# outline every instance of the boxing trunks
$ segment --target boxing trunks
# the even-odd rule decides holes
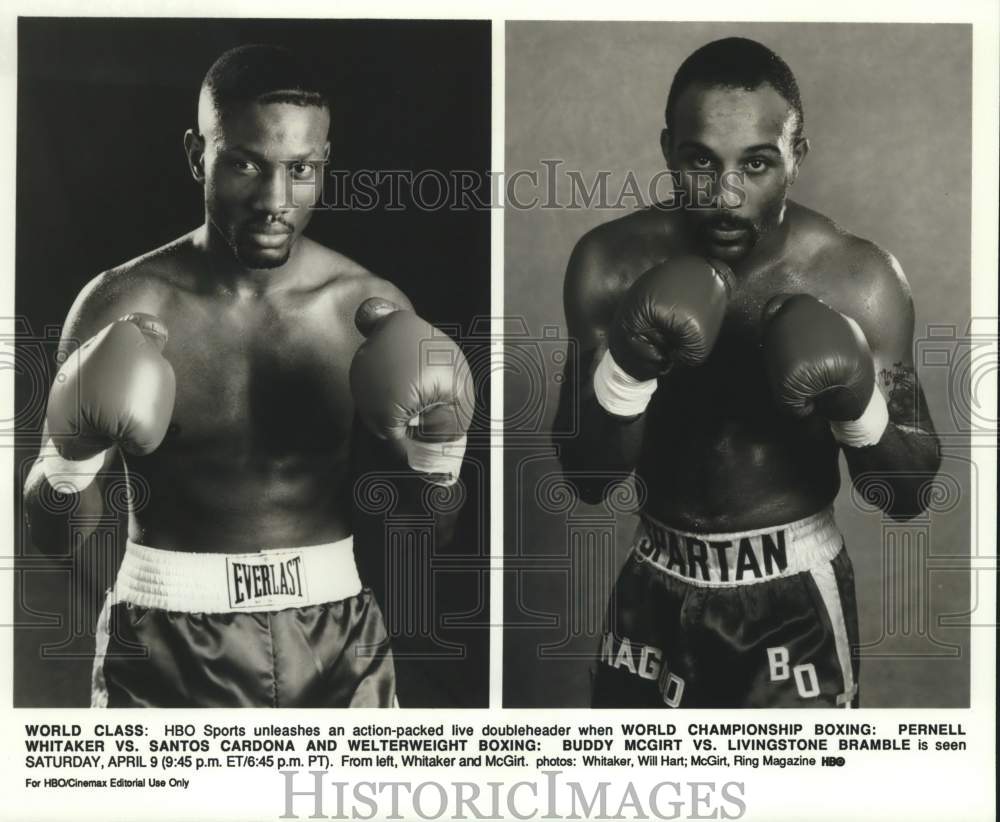
[[[92,682],[92,706],[97,707],[305,707],[391,707],[396,703],[394,666],[381,613],[371,591],[362,588],[355,566],[352,537],[335,543],[246,554],[210,554],[160,550],[129,541],[114,587],[109,592],[98,622],[97,643]]]
[[[643,515],[630,552],[612,592],[593,682],[593,707],[857,707],[857,668],[850,651],[858,640],[853,570],[830,508],[791,524],[744,533],[698,535],[674,530]]]

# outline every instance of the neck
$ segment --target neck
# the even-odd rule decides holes
[[[778,255],[785,248],[789,235],[789,227],[787,203],[783,203],[776,220],[769,230],[763,233],[755,249],[769,256]]]
[[[208,263],[204,273],[210,287],[221,292],[241,296],[252,297],[283,289],[294,279],[298,268],[296,264],[298,243],[293,244],[289,258],[281,266],[263,269],[249,268],[238,261],[231,247],[207,218],[205,223],[194,232],[194,244],[204,255]]]

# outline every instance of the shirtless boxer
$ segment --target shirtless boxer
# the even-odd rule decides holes
[[[683,208],[662,204],[598,226],[579,241],[568,264],[564,295],[569,334],[579,341],[581,385],[565,383],[559,412],[567,419],[576,395],[581,403],[579,436],[560,453],[564,467],[586,501],[598,501],[606,487],[586,475],[635,473],[648,493],[633,546],[612,593],[593,683],[593,706],[708,707],[857,706],[859,671],[850,651],[858,638],[852,567],[831,511],[840,484],[838,454],[844,452],[853,482],[876,474],[891,493],[878,496],[888,516],[906,518],[922,509],[921,487],[938,470],[938,445],[911,359],[914,308],[904,274],[893,256],[787,197],[808,150],[799,91],[790,69],[777,55],[754,41],[733,37],[705,45],[683,62],[670,89],[661,146]]]
[[[289,51],[274,46],[247,46],[224,53],[208,72],[200,92],[197,127],[183,138],[192,175],[204,189],[205,224],[164,246],[96,277],[83,289],[68,314],[61,345],[65,360],[50,393],[46,424],[48,441],[24,489],[32,539],[42,550],[65,551],[67,506],[50,501],[72,493],[78,513],[101,515],[106,473],[124,468],[147,488],[147,503],[131,510],[125,558],[99,620],[92,700],[95,706],[392,706],[396,699],[393,661],[379,606],[358,578],[352,538],[353,484],[362,471],[389,468],[399,473],[400,497],[419,495],[425,483],[448,484],[457,477],[473,398],[467,381],[457,379],[463,359],[456,345],[416,316],[403,293],[356,263],[304,236],[329,146],[330,109],[325,97]],[[451,360],[441,366],[420,362],[429,348]]]

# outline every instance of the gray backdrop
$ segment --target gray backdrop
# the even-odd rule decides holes
[[[835,505],[855,568],[861,625],[861,706],[963,706],[968,704],[968,572],[970,495],[968,379],[970,298],[970,206],[971,28],[958,25],[611,23],[516,22],[506,25],[506,171],[509,178],[517,169],[544,171],[541,160],[559,160],[588,177],[603,169],[612,171],[608,190],[617,192],[630,169],[643,182],[664,167],[657,142],[667,90],[678,64],[699,45],[724,36],[748,36],[769,45],[788,62],[799,80],[812,149],[791,196],[896,254],[909,278],[917,308],[918,368],[936,425],[944,436],[944,461],[929,517],[898,526],[854,502],[847,482]],[[566,262],[575,241],[590,228],[626,212],[588,208],[511,208],[505,215],[505,314],[509,317],[504,409],[509,421],[505,465],[505,706],[578,706],[588,704],[590,669],[607,592],[624,557],[635,521],[624,498],[607,507],[582,506],[559,487],[552,448],[543,434],[555,411],[560,354],[566,347],[561,291]],[[607,535],[616,549],[604,556],[585,535]],[[523,177],[516,193],[523,203],[539,192]]]

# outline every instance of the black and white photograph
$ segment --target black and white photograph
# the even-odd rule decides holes
[[[716,3],[386,0],[215,0],[9,0],[0,13],[0,195],[7,206],[0,228],[0,474],[10,483],[0,510],[0,660],[0,822],[276,820],[744,820],[748,822],[985,822],[996,818],[998,301],[1000,210],[1000,7],[995,0]]]
[[[505,272],[506,314],[518,320],[525,344],[508,336],[505,415],[519,420],[530,407],[545,420],[505,448],[505,706],[622,708],[957,707],[969,705],[969,517],[976,476],[970,474],[968,385],[961,373],[970,352],[970,222],[971,26],[956,25],[764,24],[513,21],[507,23]],[[536,368],[524,350],[542,340]]]
[[[489,311],[489,214],[428,205],[417,176],[461,171],[484,185],[490,138],[489,22],[57,19],[21,18],[18,33],[17,387],[16,545],[19,568],[13,697],[16,706],[171,707],[365,707],[485,705],[488,668],[485,589],[488,459],[476,406],[489,407],[486,383],[474,385],[466,354],[470,328]]]

